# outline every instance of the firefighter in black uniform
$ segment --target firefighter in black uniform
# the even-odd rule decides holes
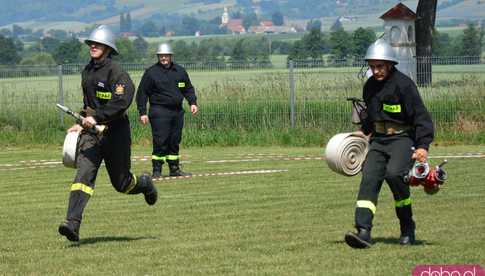
[[[181,141],[184,122],[184,110],[182,106],[184,97],[190,105],[190,111],[194,116],[198,111],[197,101],[195,90],[185,69],[172,61],[173,53],[169,44],[161,43],[157,50],[158,62],[146,70],[139,85],[136,98],[137,106],[140,116],[140,122],[144,125],[150,122],[152,133],[153,145],[152,160],[153,172],[152,177],[157,178],[162,177],[162,165],[167,161],[170,171],[169,176],[190,176],[191,174],[180,169],[179,162],[180,158],[179,153],[179,145]],[[147,101],[151,105],[147,116]]]
[[[118,65],[111,60],[111,55],[117,54],[114,35],[107,27],[102,25],[95,29],[85,43],[89,45],[91,60],[82,73],[82,83],[84,108],[80,113],[85,117],[80,124],[73,125],[68,131],[80,131],[77,158],[76,162],[77,172],[71,187],[66,220],[58,228],[59,233],[71,241],[79,241],[79,232],[83,211],[94,190],[97,173],[103,158],[113,187],[120,193],[133,194],[143,193],[145,200],[149,205],[153,205],[157,200],[157,191],[152,182],[151,177],[147,174],[143,174],[138,178],[130,172],[131,162],[131,137],[129,120],[126,112],[133,99],[135,91],[134,85],[128,74]],[[105,125],[108,129],[101,134],[93,131],[94,125]]]
[[[413,81],[394,67],[398,62],[391,46],[380,38],[368,48],[365,58],[374,75],[366,81],[363,90],[363,98],[367,107],[362,123],[362,132],[370,137],[369,150],[363,166],[362,175],[355,213],[355,225],[357,232],[350,232],[345,235],[345,240],[348,245],[354,248],[366,248],[371,246],[371,236],[372,222],[376,209],[379,194],[383,181],[386,180],[393,194],[395,202],[395,211],[400,223],[400,244],[405,245],[413,244],[415,240],[415,224],[412,215],[410,188],[404,181],[404,177],[408,172],[415,160],[419,162],[426,162],[429,147],[434,137],[434,130],[433,123]]]

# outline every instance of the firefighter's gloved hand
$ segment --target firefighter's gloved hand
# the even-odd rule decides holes
[[[144,115],[140,116],[140,122],[143,124],[141,125],[145,125],[148,124],[149,120],[148,116],[147,115]]]
[[[192,114],[195,115],[198,113],[198,106],[196,105],[191,105],[190,108]]]
[[[359,130],[352,132],[352,135],[357,136],[364,138],[368,140],[370,139],[371,134],[367,135],[365,135],[365,134],[362,130]]]
[[[89,129],[96,125],[97,123],[95,119],[91,116],[90,116],[83,118],[82,122],[82,126],[88,129]]]
[[[68,133],[71,132],[80,132],[82,129],[81,125],[77,124],[74,124],[74,125],[70,127],[67,131]]]
[[[414,159],[418,162],[425,163],[427,160],[428,155],[428,151],[427,150],[422,148],[419,148],[415,150],[412,157]]]

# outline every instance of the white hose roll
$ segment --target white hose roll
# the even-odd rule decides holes
[[[368,141],[363,134],[355,133],[341,133],[332,137],[327,144],[325,152],[325,159],[330,169],[337,173],[347,176],[354,176],[360,172],[368,151]]]
[[[65,167],[72,168],[76,168],[77,150],[78,145],[79,141],[79,136],[80,132],[74,131],[72,132],[68,132],[65,138],[63,146],[63,157],[62,162]]]

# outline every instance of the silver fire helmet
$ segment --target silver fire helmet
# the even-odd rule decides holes
[[[167,43],[163,43],[159,45],[157,49],[157,55],[164,54],[169,55],[173,55],[173,52],[171,46]]]
[[[108,46],[113,49],[113,55],[117,55],[118,54],[118,50],[115,43],[116,38],[112,31],[105,25],[101,25],[92,31],[88,39],[85,40],[85,43],[89,45],[89,47],[92,42],[94,42]]]
[[[381,60],[390,61],[396,64],[398,64],[399,63],[395,55],[395,53],[393,49],[389,43],[388,43],[383,39],[379,39],[374,42],[374,43],[370,45],[366,52],[365,59],[366,61],[371,60]]]

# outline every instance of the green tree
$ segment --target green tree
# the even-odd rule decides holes
[[[310,58],[314,60],[321,60],[323,55],[326,50],[326,42],[322,32],[319,28],[313,28],[308,34],[304,35],[302,39],[295,42],[290,49],[288,59],[301,60]]]
[[[137,59],[137,54],[134,47],[132,41],[127,38],[118,38],[116,42],[116,46],[118,49],[119,55],[115,57],[117,58],[116,59],[122,62],[133,62]]]
[[[190,35],[194,35],[196,31],[199,31],[200,29],[200,22],[196,18],[188,16],[185,16],[182,20],[182,30],[183,34]]]
[[[452,39],[449,34],[445,33],[441,33],[434,29],[433,31],[433,35],[432,50],[433,56],[448,56],[453,55]]]
[[[0,49],[2,49],[0,52],[0,64],[15,64],[19,62],[21,58],[16,47],[13,39],[11,38],[7,38],[1,35],[0,36]]]
[[[309,31],[316,29],[321,31],[322,26],[322,22],[321,21],[316,19],[311,19],[313,20],[308,21],[306,26],[306,30]]]
[[[352,39],[351,35],[344,30],[342,29],[338,29],[338,30],[330,33],[330,37],[329,42],[331,50],[330,51],[332,55],[336,58],[344,58],[350,55],[350,54],[352,50],[352,44],[348,42],[352,40]]]
[[[173,45],[174,57],[177,61],[184,62],[191,62],[192,60],[193,54],[197,54],[192,51],[184,40],[177,40]]]
[[[69,36],[67,32],[63,30],[53,29],[52,29],[47,32],[51,37],[61,40],[65,40],[68,39]]]
[[[148,45],[147,41],[142,38],[141,36],[137,36],[137,37],[133,42],[133,47],[134,47],[137,58],[143,58],[147,56]]]
[[[245,52],[244,43],[244,39],[238,39],[235,44],[230,54],[230,61],[235,62],[247,62],[248,58],[248,54]]]
[[[140,33],[144,36],[149,37],[157,37],[159,34],[158,29],[154,22],[150,20],[147,21],[146,20],[140,28],[139,33]]]
[[[309,55],[307,51],[307,49],[303,41],[301,40],[297,40],[299,41],[294,42],[289,51],[288,58],[286,59],[291,60],[302,60],[307,59]]]
[[[372,29],[359,27],[359,28],[354,31],[352,35],[352,45],[351,52],[354,56],[358,56],[360,57],[364,56],[366,52],[368,47],[376,40],[376,35],[375,33]]]
[[[41,53],[35,53],[29,56],[23,58],[20,62],[21,65],[46,65],[50,66],[56,64],[56,62],[52,56],[51,54],[45,52]]]
[[[477,27],[473,24],[469,23],[466,29],[464,30],[462,40],[462,48],[461,55],[466,56],[480,56],[481,54],[481,41],[480,32]]]
[[[307,34],[302,38],[302,40],[305,46],[307,55],[313,59],[322,59],[322,56],[324,52],[325,44],[323,37],[323,35],[320,29],[314,28]]]
[[[197,60],[203,60],[206,62],[220,62],[224,60],[224,50],[222,46],[220,45],[216,39],[210,38],[212,39],[205,39],[201,40],[198,46],[197,51]]]
[[[243,27],[247,30],[251,27],[250,26],[258,25],[259,23],[259,21],[257,15],[253,12],[249,12],[243,16],[242,23]]]
[[[75,38],[70,38],[72,39],[62,42],[57,48],[53,55],[54,58],[58,65],[59,64],[66,64],[79,62],[81,58],[80,53],[83,45],[79,40]]]
[[[292,46],[292,43],[287,41],[279,40],[275,40],[277,41],[272,41],[271,44],[272,54],[277,54],[288,55],[290,50]]]
[[[284,25],[284,18],[282,13],[280,12],[274,12],[272,15],[272,20],[273,24],[277,26],[281,26]]]
[[[12,35],[15,37],[17,37],[24,34],[24,29],[22,27],[15,24],[13,24],[12,27]]]
[[[18,38],[13,38],[13,41],[16,49],[18,53],[21,53],[24,49],[24,43]]]
[[[340,20],[340,18],[338,18],[330,28],[330,29],[332,32],[336,32],[340,30],[343,30],[344,29],[342,24]]]
[[[260,37],[262,38],[248,39],[243,42],[244,51],[247,55],[250,62],[255,64],[266,63],[270,63],[269,42],[267,38],[265,37]]]
[[[61,41],[57,39],[50,37],[44,37],[44,38],[40,40],[39,45],[40,43],[40,49],[42,52],[46,52],[52,55],[54,53],[61,43]]]
[[[0,35],[4,36],[5,37],[10,37],[12,36],[12,32],[11,30],[6,28],[2,28],[1,30],[0,28]]]

